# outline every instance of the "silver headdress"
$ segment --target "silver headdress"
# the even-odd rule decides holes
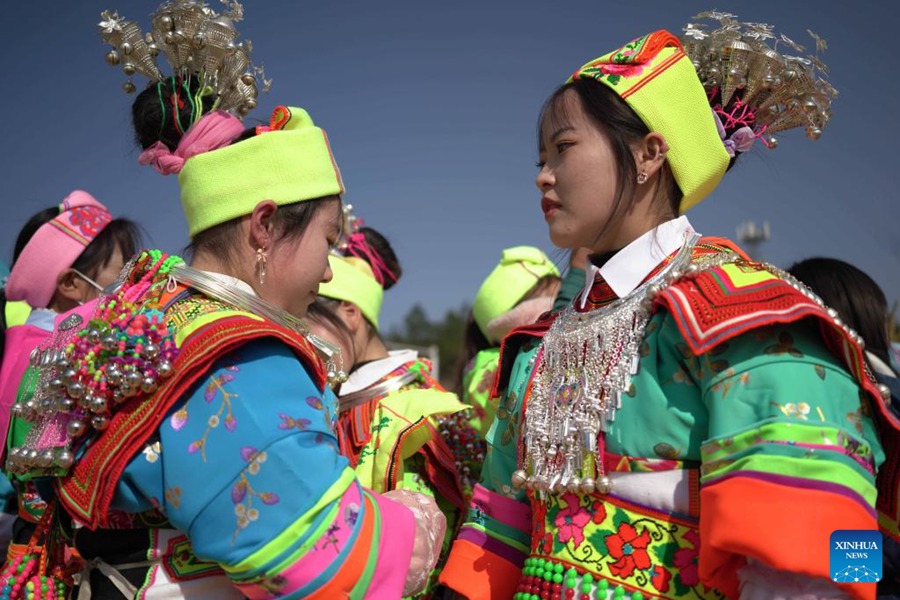
[[[682,41],[686,52],[693,62],[700,78],[711,97],[720,94],[721,104],[713,107],[720,118],[733,120],[726,127],[747,126],[771,148],[778,146],[773,133],[803,126],[809,139],[818,139],[831,115],[830,105],[837,92],[825,79],[827,68],[820,60],[819,54],[828,48],[825,40],[808,30],[815,44],[815,55],[804,56],[788,55],[782,51],[802,53],[804,48],[783,34],[778,37],[769,24],[741,22],[732,14],[714,11],[697,14],[693,19],[713,22],[712,26],[702,23],[689,23],[684,27]]]
[[[235,0],[221,0],[227,9],[218,14],[200,0],[170,0],[161,4],[151,16],[151,31],[144,34],[136,23],[120,17],[117,12],[102,11],[99,32],[103,42],[113,47],[106,55],[106,62],[112,66],[121,65],[123,71],[129,78],[137,72],[152,81],[159,81],[167,77],[157,65],[157,57],[161,52],[172,68],[171,76],[182,78],[196,77],[204,87],[217,93],[217,108],[242,116],[255,107],[259,80],[264,91],[268,91],[271,81],[265,79],[263,68],[252,65],[249,55],[252,49],[250,41],[235,42],[240,35],[233,24],[243,18],[243,6]],[[130,78],[123,86],[125,93],[133,93],[137,87]]]

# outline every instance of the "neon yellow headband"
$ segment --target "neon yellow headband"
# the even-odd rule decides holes
[[[540,249],[528,246],[519,246],[503,250],[500,262],[482,284],[475,298],[472,309],[475,322],[484,335],[489,338],[488,325],[491,321],[515,307],[540,279],[549,276],[559,276],[559,270]]]
[[[270,126],[257,128],[257,136],[218,149],[194,155],[187,159],[179,175],[182,205],[185,212],[191,237],[214,226],[251,213],[260,201],[271,200],[280,205],[343,194],[344,188],[338,167],[333,158],[325,131],[315,126],[307,111],[300,108],[278,106],[273,113]]]
[[[332,281],[320,285],[318,295],[337,300],[350,302],[358,307],[363,315],[376,330],[379,328],[378,320],[383,300],[384,290],[375,278],[371,268],[364,260],[354,257],[344,257],[331,254],[329,258],[329,264],[333,273]]]
[[[586,64],[576,71],[568,81],[576,79],[595,79],[616,92],[637,114],[650,130],[658,132],[664,136],[670,148],[667,158],[675,178],[684,195],[680,205],[680,212],[684,213],[714,190],[727,169],[730,159],[717,130],[712,111],[702,84],[691,61],[686,55],[678,38],[666,31],[660,30],[641,37],[616,50]]]

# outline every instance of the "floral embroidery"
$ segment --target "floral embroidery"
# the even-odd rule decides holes
[[[259,510],[253,507],[254,498],[258,498],[264,505],[273,505],[279,502],[279,496],[272,492],[259,492],[254,489],[248,475],[255,475],[259,473],[261,464],[265,463],[267,456],[265,451],[258,451],[251,446],[244,446],[240,451],[242,458],[247,464],[238,476],[238,480],[232,488],[231,497],[235,506],[234,511],[237,518],[237,527],[233,534],[232,541],[233,545],[240,531],[259,518]]]
[[[279,413],[279,416],[282,422],[278,426],[279,429],[286,430],[294,429],[295,428],[301,431],[305,431],[311,423],[310,419],[300,418],[294,418],[284,413]]]
[[[156,443],[146,445],[142,451],[148,463],[155,463],[159,460],[159,456],[161,452],[161,446],[159,441],[154,442]]]
[[[166,502],[176,509],[180,508],[180,503],[182,491],[180,486],[176,486],[167,488],[165,492],[165,498]]]
[[[622,577],[630,577],[635,569],[645,570],[650,568],[652,563],[647,552],[647,548],[651,540],[649,533],[645,530],[638,535],[636,528],[627,522],[623,522],[616,533],[606,537],[607,548],[611,557],[617,561],[610,565],[610,571],[615,575]]]
[[[570,540],[574,541],[576,550],[584,540],[583,530],[586,524],[591,521],[591,516],[585,509],[581,507],[578,497],[572,494],[564,494],[563,499],[568,505],[558,512],[554,522],[557,528],[557,539],[564,544]]]
[[[323,411],[323,415],[325,420],[326,426],[330,429],[334,429],[336,416],[333,417],[328,407],[325,406],[320,397],[311,396],[306,399],[307,404],[314,409]]]
[[[764,349],[764,353],[772,355],[787,354],[796,358],[801,358],[805,355],[794,347],[794,341],[793,336],[789,333],[784,331],[779,334],[777,343]]]
[[[111,220],[110,213],[96,206],[83,206],[74,208],[69,211],[69,221],[71,225],[78,227],[83,235],[92,238],[96,237],[100,232]]]
[[[532,556],[545,557],[577,568],[579,573],[586,571],[613,584],[622,584],[649,597],[690,597],[700,599],[722,598],[717,591],[705,588],[700,582],[698,573],[699,535],[693,522],[676,517],[659,517],[648,515],[638,507],[622,500],[600,495],[580,496],[567,494],[540,501],[531,496],[533,515]]]
[[[801,402],[795,403],[791,402],[783,405],[776,402],[771,402],[771,404],[779,408],[785,417],[795,417],[802,420],[807,420],[811,409],[810,405],[805,402]]]
[[[679,572],[679,577],[682,583],[691,587],[699,583],[698,565],[700,540],[697,531],[689,531],[682,535],[683,539],[692,545],[689,548],[685,547],[680,548],[674,553],[673,563]]]
[[[711,387],[712,391],[721,393],[721,399],[726,399],[729,392],[736,383],[745,387],[750,380],[750,372],[745,372],[735,378],[735,373],[733,368],[730,368],[725,371],[723,378]]]
[[[340,524],[334,523],[329,527],[324,536],[324,540],[319,548],[324,549],[331,545],[337,554],[340,554],[339,540],[336,533],[340,530]]]
[[[230,432],[236,430],[237,422],[232,413],[232,398],[237,397],[236,393],[226,391],[224,385],[233,381],[235,376],[230,373],[223,373],[210,379],[204,392],[204,399],[207,404],[211,404],[220,393],[222,399],[221,404],[217,412],[208,418],[206,429],[202,437],[190,443],[187,451],[192,454],[199,451],[203,462],[206,462],[206,448],[208,436],[212,430],[217,428],[223,423],[222,418],[224,413],[224,428]],[[187,411],[186,407],[174,414],[171,421],[173,428],[180,429],[187,420]],[[239,370],[237,366],[227,366],[226,371],[235,372]],[[176,426],[175,417],[179,416],[178,426]],[[183,411],[183,415],[178,415]]]

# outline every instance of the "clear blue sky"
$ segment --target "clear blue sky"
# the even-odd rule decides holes
[[[247,0],[240,31],[254,42],[254,61],[263,63],[275,84],[249,119],[266,120],[275,104],[303,105],[329,135],[348,189],[347,199],[367,221],[390,237],[406,269],[402,281],[386,295],[382,322],[391,326],[418,300],[433,317],[471,298],[506,246],[533,243],[564,259],[549,243],[534,182],[536,116],[544,99],[577,66],[651,30],[663,27],[677,32],[698,11],[714,8],[736,13],[744,20],[768,22],[797,41],[807,42],[807,27],[827,39],[831,82],[841,93],[834,106],[835,115],[819,142],[810,142],[798,132],[781,136],[781,147],[771,152],[759,145],[728,174],[718,190],[689,214],[697,230],[732,237],[738,223],[748,219],[771,221],[773,239],[762,248],[765,258],[782,266],[812,255],[830,255],[852,262],[874,276],[892,300],[900,297],[900,210],[897,203],[898,77],[882,69],[897,52],[893,21],[874,0],[847,2],[745,2],[653,1],[621,3],[575,0],[494,2],[461,0],[453,2],[335,0],[331,2]],[[29,215],[62,199],[73,188],[87,189],[116,213],[142,222],[155,246],[178,252],[187,241],[176,181],[137,165],[129,127],[130,100],[119,88],[126,77],[105,64],[96,25],[101,9],[112,9],[148,28],[154,0],[79,0],[75,2],[17,2],[4,5],[2,135],[0,256],[9,261],[15,235]]]

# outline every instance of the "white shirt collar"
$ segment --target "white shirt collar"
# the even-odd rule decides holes
[[[55,319],[58,314],[57,312],[47,308],[38,308],[36,309],[32,309],[26,319],[25,324],[26,325],[32,326],[49,332],[54,330],[55,323]]]
[[[403,350],[389,351],[389,356],[366,364],[351,373],[347,381],[340,386],[340,396],[344,396],[367,388],[385,376],[401,366],[418,358],[418,352],[407,349]]]
[[[639,237],[620,250],[601,267],[590,264],[586,272],[586,284],[581,294],[581,307],[585,304],[588,294],[598,272],[618,297],[622,298],[630,293],[668,256],[680,248],[684,242],[686,233],[695,231],[685,215],[676,218],[663,223]]]

